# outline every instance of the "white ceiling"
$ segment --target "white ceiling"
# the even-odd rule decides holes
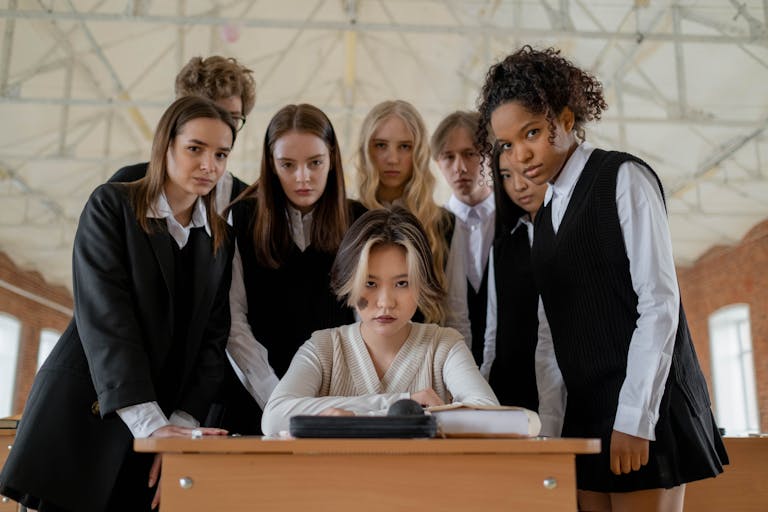
[[[50,282],[70,286],[71,247],[79,213],[91,190],[123,165],[147,160],[153,127],[172,98],[173,78],[191,56],[217,54],[235,57],[254,70],[258,88],[257,102],[230,160],[230,170],[246,181],[256,179],[264,127],[273,113],[287,102],[310,102],[326,110],[338,129],[350,176],[359,123],[370,107],[384,99],[403,98],[417,105],[431,130],[451,110],[472,108],[487,67],[522,43],[559,46],[567,56],[602,78],[610,107],[600,124],[588,128],[587,137],[599,146],[628,150],[644,158],[660,174],[667,189],[676,262],[687,265],[713,245],[734,243],[768,214],[768,0],[593,0],[279,0],[154,0],[0,0],[0,248],[21,266],[40,271]],[[443,184],[436,194],[442,201],[447,193]]]

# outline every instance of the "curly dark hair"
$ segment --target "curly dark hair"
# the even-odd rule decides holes
[[[493,145],[489,136],[490,119],[494,110],[505,103],[518,102],[533,114],[544,114],[549,123],[550,133],[550,142],[554,142],[554,119],[568,106],[573,112],[575,118],[574,129],[577,137],[584,141],[584,123],[600,119],[602,111],[607,108],[603,95],[602,84],[592,75],[580,69],[560,55],[560,50],[553,48],[538,50],[526,45],[492,66],[488,71],[477,102],[480,120],[476,138],[485,158],[491,158]]]

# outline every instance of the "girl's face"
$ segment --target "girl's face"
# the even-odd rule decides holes
[[[554,119],[554,134],[550,130],[549,123],[544,114],[534,114],[530,112],[518,102],[514,101],[498,106],[491,114],[491,127],[499,145],[501,145],[511,171],[521,174],[537,184],[552,182],[557,178],[565,163],[578,145],[573,131],[574,123],[573,112],[567,107]],[[554,135],[554,142],[550,143],[550,135]]]
[[[323,140],[318,136],[304,132],[291,131],[280,137],[274,144],[272,152],[273,161],[280,184],[289,201],[295,208],[303,213],[307,213],[312,210],[317,201],[322,197],[327,183],[330,167],[330,154],[329,149]]]
[[[534,218],[536,213],[543,203],[548,185],[546,183],[542,184],[537,184],[517,172],[511,172],[510,166],[507,162],[508,158],[508,154],[501,154],[499,161],[499,172],[503,188],[510,199],[517,205],[522,208]]]
[[[380,180],[379,191],[380,197],[390,201],[401,197],[407,182],[411,179],[413,172],[413,156],[414,138],[404,121],[398,115],[390,115],[380,122],[369,142],[369,149],[374,166]]]
[[[402,246],[388,244],[375,246],[370,252],[368,262],[368,274],[365,285],[356,306],[362,321],[362,330],[364,338],[372,335],[379,339],[404,341],[410,331],[410,321],[417,308],[417,290],[409,281],[406,251]]]
[[[166,159],[167,173],[164,186],[167,197],[171,205],[192,203],[198,196],[204,196],[212,190],[226,169],[226,162],[232,146],[232,133],[228,125],[219,119],[207,118],[197,118],[184,123],[168,147]]]

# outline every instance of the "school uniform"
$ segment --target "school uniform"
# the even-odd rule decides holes
[[[456,216],[456,229],[463,231],[463,246],[456,248],[464,251],[464,265],[467,294],[467,304],[472,341],[471,349],[476,362],[479,367],[483,368],[484,337],[486,326],[488,287],[488,261],[494,234],[495,212],[494,195],[492,194],[476,205],[471,206],[459,200],[455,195],[451,195],[445,207]]]
[[[489,261],[489,277],[484,355],[484,365],[481,369],[481,373],[487,372],[489,383],[502,405],[520,406],[536,411],[538,407],[538,394],[535,370],[535,353],[538,337],[538,322],[537,318],[538,294],[533,274],[530,250],[533,239],[533,225],[528,214],[520,217],[515,227],[497,238],[494,242]]]
[[[540,333],[537,359],[543,432],[554,434],[561,422],[563,437],[601,437],[603,450],[600,454],[577,456],[577,484],[580,489],[604,492],[620,492],[669,487],[719,474],[728,459],[712,415],[706,383],[698,363],[679,296],[661,183],[651,169],[637,158],[624,153],[601,151],[583,142],[566,163],[556,182],[548,188],[543,207],[537,215],[532,255],[535,277],[541,296],[539,312]],[[618,476],[610,473],[610,439],[613,429],[649,440],[649,463],[637,471]]]
[[[275,269],[261,265],[256,258],[253,235],[257,203],[255,199],[247,199],[237,203],[232,209],[237,241],[237,247],[234,258],[231,294],[232,320],[227,352],[248,395],[243,394],[224,403],[226,419],[222,425],[229,430],[235,429],[241,434],[260,434],[262,410],[279,379],[286,371],[294,354],[315,330],[343,325],[354,321],[354,311],[335,296],[330,287],[330,272],[336,254],[322,252],[310,244],[313,212],[303,215],[290,205],[287,212],[293,243],[281,266]],[[348,201],[350,218],[354,220],[366,210],[357,201]]]
[[[261,410],[252,400],[242,384],[243,376],[233,361],[228,357],[230,365],[227,369],[218,393],[204,421],[202,426],[223,428],[235,432],[246,432],[256,434],[260,433],[258,427],[254,430],[247,426],[253,423],[258,426]],[[221,176],[217,183],[214,200],[218,213],[223,214],[229,205],[249,186],[228,171]],[[108,180],[112,182],[132,182],[142,178],[146,175],[148,162],[122,167]],[[235,417],[231,410],[227,413],[226,404],[234,401],[247,408]],[[232,213],[227,213],[227,223],[232,224]],[[255,423],[247,419],[256,414]],[[244,421],[236,420],[241,417]]]
[[[160,199],[148,213],[155,231],[149,235],[141,229],[130,203],[126,184],[105,184],[94,190],[81,215],[74,244],[73,267],[74,317],[40,370],[30,392],[12,451],[0,476],[0,493],[39,511],[94,512],[108,510],[148,510],[154,491],[146,487],[152,455],[132,452],[133,438],[148,436],[157,427],[173,422],[198,424],[205,415],[227,364],[223,355],[229,326],[228,292],[230,283],[231,239],[214,255],[203,202],[198,199],[193,215],[194,228],[176,225],[166,201]]]

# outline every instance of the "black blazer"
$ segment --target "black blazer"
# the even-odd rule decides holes
[[[115,410],[148,401],[159,401],[159,396],[174,397],[158,403],[168,415],[175,409],[186,411],[202,422],[227,364],[224,352],[229,330],[229,288],[231,280],[231,251],[233,235],[214,257],[210,237],[190,237],[194,252],[193,295],[180,380],[162,379],[161,370],[174,355],[171,350],[174,322],[174,263],[172,243],[164,221],[157,221],[157,231],[148,236],[140,227],[128,201],[126,184],[104,184],[94,191],[83,210],[75,238],[73,260],[74,317],[36,377],[25,408],[15,443],[0,478],[0,492],[15,499],[29,495],[74,511],[103,511],[124,458],[132,448],[132,435]]]

